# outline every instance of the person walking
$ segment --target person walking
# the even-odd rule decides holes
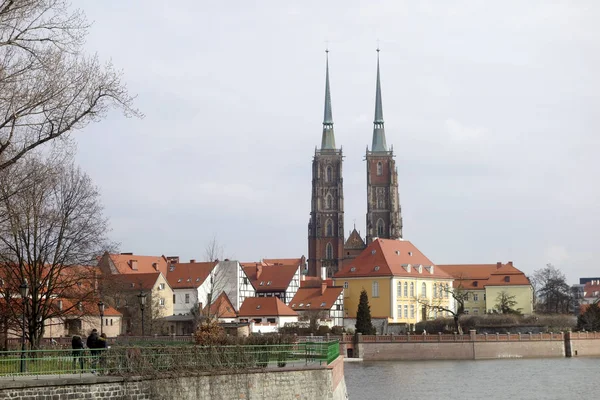
[[[83,371],[83,356],[84,346],[82,338],[78,335],[74,335],[72,338],[72,345],[73,367],[73,371],[77,371],[76,367],[78,362],[80,366],[80,370]]]

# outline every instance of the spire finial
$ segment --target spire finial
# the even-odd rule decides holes
[[[326,70],[325,99],[322,140],[321,149],[335,149],[335,140],[333,130],[333,124],[332,111],[330,90],[329,77],[329,72],[328,59],[329,49],[327,44],[325,52],[326,54]]]
[[[387,147],[386,143],[384,125],[383,113],[382,104],[381,87],[380,78],[380,48],[378,42],[377,50],[377,67],[376,90],[376,102],[374,124],[374,128],[372,146],[372,151],[387,151]]]

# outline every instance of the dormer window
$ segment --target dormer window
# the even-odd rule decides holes
[[[296,303],[293,303],[291,307],[294,308],[296,307]]]
[[[261,308],[261,305],[260,304],[256,306],[256,308],[257,310]]]
[[[189,278],[188,277],[187,282],[191,282],[191,278]]]
[[[320,306],[323,307],[327,306],[326,305],[326,302],[322,302]]]
[[[510,282],[510,276],[505,276],[504,278],[504,282]]]
[[[409,256],[412,256],[412,252],[410,250],[408,253]]]
[[[311,306],[311,303],[307,303],[306,306],[307,308]]]
[[[379,271],[380,267],[379,266],[375,266],[374,269],[374,271]]]
[[[273,281],[268,281],[267,284],[267,286],[270,286],[272,282]]]
[[[264,281],[261,281],[259,285],[262,286],[264,285]]]
[[[396,255],[400,255],[400,251],[398,250],[396,250],[395,253]]]
[[[473,284],[474,287],[478,287],[478,281],[474,281]]]
[[[351,267],[350,270],[350,272],[355,272],[356,271],[356,267]]]
[[[177,282],[179,283],[182,282],[182,278],[179,278]]]
[[[372,250],[371,253],[372,255],[376,254],[376,250]]]

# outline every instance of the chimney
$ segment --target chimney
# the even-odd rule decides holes
[[[61,311],[63,310],[63,302],[62,300],[58,300],[57,305],[58,310]]]
[[[194,263],[197,261],[194,259],[190,259],[190,263]]]
[[[498,269],[502,267],[502,263],[501,262],[497,262],[496,264],[496,268]]]
[[[203,304],[204,303],[200,302],[198,304],[198,310],[201,316],[203,308]]]
[[[256,275],[257,279],[261,277],[260,276],[262,273],[262,265],[257,265],[256,268]]]
[[[131,269],[134,270],[138,270],[138,261],[136,260],[131,260],[130,263]]]
[[[327,287],[327,283],[324,279],[321,284],[321,294],[322,296],[325,292]]]
[[[327,271],[326,267],[321,267],[321,278],[322,280],[326,280],[327,278]]]
[[[513,262],[512,261],[508,261],[507,264],[512,267],[513,266]]]
[[[155,263],[152,263],[152,265],[156,272],[157,270],[158,272],[158,265],[155,261]]]

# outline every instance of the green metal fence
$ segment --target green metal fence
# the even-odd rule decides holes
[[[314,342],[288,344],[266,345],[212,346],[114,346],[109,349],[100,349],[93,352],[87,349],[81,351],[69,350],[36,350],[0,352],[0,376],[41,375],[59,375],[89,373],[108,375],[151,375],[169,372],[204,372],[216,370],[242,370],[293,366],[298,367],[311,364],[327,365],[339,356],[339,342]]]

